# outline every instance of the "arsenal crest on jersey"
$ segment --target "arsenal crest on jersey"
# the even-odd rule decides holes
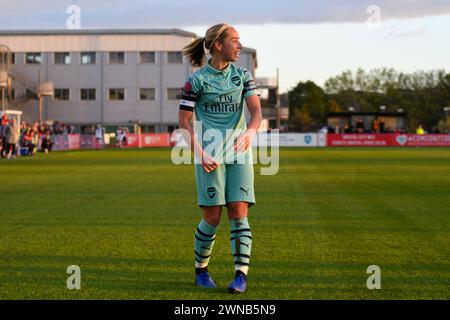
[[[233,76],[231,79],[231,80],[236,86],[240,86],[241,82],[241,78],[238,76]]]

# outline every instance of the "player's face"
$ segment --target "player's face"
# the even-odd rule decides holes
[[[227,34],[225,38],[222,43],[221,50],[220,52],[224,60],[232,62],[235,62],[239,60],[240,55],[240,51],[242,47],[242,45],[240,42],[240,38],[238,32],[233,28],[231,28],[225,32],[227,32]]]

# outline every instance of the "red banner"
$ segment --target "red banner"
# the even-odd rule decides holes
[[[391,134],[327,134],[327,146],[333,146],[337,147],[342,146],[342,147],[359,146],[378,146],[382,147],[387,146],[391,146],[392,136]]]
[[[166,133],[159,134],[155,134],[151,133],[152,134],[140,134],[140,142],[138,134],[129,134],[126,136],[127,142],[127,147],[166,147],[170,146],[170,134]]]
[[[362,147],[366,146],[379,147],[392,146],[397,147],[406,146],[410,147],[415,146],[422,146],[435,147],[450,146],[450,134],[426,134],[422,135],[410,134],[327,134],[327,146],[336,147],[350,147],[354,146],[356,147],[360,146]]]
[[[393,136],[392,143],[393,146],[430,146],[435,147],[450,146],[450,134],[426,134],[422,135],[410,134],[398,134]]]
[[[170,134],[166,133],[162,134],[141,134],[141,143],[142,147],[166,147],[170,146]]]
[[[126,136],[126,140],[127,142],[125,147],[138,147],[138,135],[136,134],[127,134]]]

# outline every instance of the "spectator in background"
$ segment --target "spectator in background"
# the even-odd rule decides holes
[[[335,131],[333,131],[337,134],[341,133],[340,132],[340,129],[338,125],[335,126]]]
[[[384,133],[385,131],[385,124],[383,119],[380,119],[379,122],[379,129],[380,133]]]
[[[1,117],[0,124],[0,137],[5,137],[6,133],[6,129],[8,125],[8,119],[6,114],[5,114]]]
[[[31,138],[30,155],[36,155],[40,137],[38,130],[37,132],[37,127],[36,125],[36,129],[31,129],[31,134],[30,132]]]
[[[9,125],[7,126],[6,133],[7,151],[6,149],[8,159],[11,159],[11,157],[15,159],[16,157],[16,145],[18,144],[19,140],[19,130],[17,126],[16,121],[13,117],[10,121]]]
[[[425,133],[425,132],[421,124],[420,124],[416,131],[416,134],[419,135],[424,135]]]
[[[4,158],[6,155],[6,130],[8,123],[7,115],[5,114],[1,117],[0,122],[0,152],[1,158]]]
[[[102,145],[104,142],[104,128],[102,128],[100,124],[98,126],[97,124],[97,129],[95,130],[95,134],[97,142],[96,149],[99,150],[101,144]]]
[[[379,124],[377,120],[378,119],[374,119],[372,125],[372,132],[374,133],[378,133],[380,132],[379,128]]]
[[[55,134],[61,134],[62,132],[60,123],[57,121],[55,121],[53,125],[53,129]]]
[[[122,147],[121,140],[121,136],[120,138],[122,130],[121,127],[118,127],[116,131],[116,146],[120,148]]]
[[[123,146],[127,146],[127,138],[128,132],[129,134],[128,128],[123,128]]]
[[[31,155],[33,147],[32,146],[32,138],[31,129],[32,128],[28,127],[22,130],[22,134],[20,140],[20,145],[28,150],[28,155]]]
[[[46,154],[51,151],[53,144],[53,140],[52,142],[50,132],[51,131],[47,130],[44,135],[42,139],[41,148],[42,151]]]
[[[46,125],[42,123],[40,125],[38,124],[37,128],[39,133],[42,135],[46,133],[45,132],[49,130],[50,128]]]
[[[364,133],[364,124],[362,119],[361,118],[357,120],[356,129],[358,134],[359,133]]]
[[[121,148],[124,146],[126,146],[126,132],[124,128],[120,127],[119,127],[117,131],[117,137],[118,147]]]
[[[325,126],[321,128],[318,132],[323,134],[328,133],[328,128]]]
[[[3,159],[6,155],[6,129],[8,125],[8,119],[6,114],[5,114],[1,117],[0,124],[0,154]]]
[[[345,125],[344,128],[344,133],[352,133],[350,128],[349,125]]]

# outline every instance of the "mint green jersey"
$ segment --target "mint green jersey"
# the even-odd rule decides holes
[[[225,162],[207,174],[200,164],[195,164],[195,170],[198,199],[199,206],[218,206],[233,202],[243,201],[251,205],[255,203],[253,169],[251,147],[244,154],[245,164],[239,164],[237,155],[231,150],[232,158],[228,157],[229,149],[233,150],[234,137],[244,132],[247,128],[244,111],[244,101],[246,97],[257,93],[257,88],[249,71],[230,63],[226,69],[218,70],[211,66],[210,62],[189,76],[184,86],[180,103],[180,109],[194,112],[196,121],[202,121],[201,133],[205,139],[198,135],[199,128],[195,128],[197,139],[205,150],[217,160]],[[208,135],[208,129],[214,129],[222,135],[223,143],[222,155],[219,155],[223,159],[218,159],[218,155],[209,151],[208,146],[212,145],[215,134]],[[227,135],[227,130],[236,130],[232,135]]]
[[[226,135],[226,130],[231,129],[235,130],[235,134],[241,134],[247,129],[244,111],[244,101],[246,97],[257,93],[257,88],[250,72],[244,68],[235,65],[230,62],[226,69],[222,70],[215,69],[208,60],[205,66],[189,76],[184,86],[180,103],[180,109],[194,112],[196,121],[201,121],[203,134],[209,129],[217,129],[222,133],[224,140],[224,146],[231,137]],[[204,149],[208,142],[203,141],[202,146]],[[200,137],[196,137],[201,141]]]

